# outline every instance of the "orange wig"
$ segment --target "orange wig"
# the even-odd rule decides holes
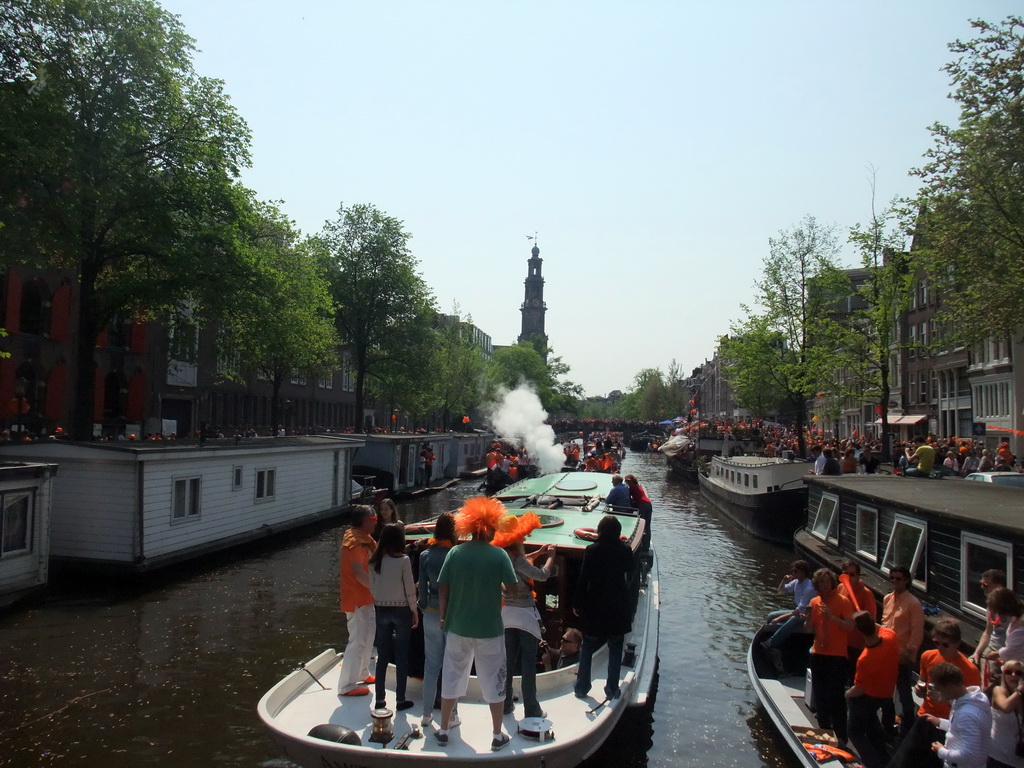
[[[498,500],[491,497],[479,496],[468,499],[464,504],[455,517],[455,525],[457,534],[461,537],[470,537],[489,529],[495,533],[499,530],[502,517],[507,513],[505,506]]]
[[[499,529],[491,543],[502,548],[523,542],[532,531],[542,527],[541,521],[537,514],[532,512],[527,512],[521,516],[509,515],[502,519]]]

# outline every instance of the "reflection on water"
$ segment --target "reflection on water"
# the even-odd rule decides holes
[[[338,603],[338,528],[328,527],[246,549],[243,553],[134,584],[102,582],[62,584],[44,606],[0,619],[0,765],[68,765],[111,768],[190,765],[286,766],[269,743],[254,711],[260,695],[293,667],[327,647],[343,647],[345,634]],[[587,766],[784,766],[786,754],[757,706],[746,678],[746,645],[761,617],[772,607],[786,605],[773,591],[792,554],[785,549],[751,539],[701,502],[697,488],[667,480],[660,455],[629,454],[623,470],[635,474],[655,501],[654,535],[660,561],[662,608],[659,685],[654,708],[631,713]],[[401,518],[413,522],[458,505],[477,490],[465,481],[437,494],[399,505]]]

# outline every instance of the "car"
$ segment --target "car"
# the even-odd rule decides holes
[[[1018,473],[1014,471],[988,471],[986,472],[976,472],[968,474],[964,479],[970,481],[993,483],[1006,486],[1024,488],[1024,474]]]

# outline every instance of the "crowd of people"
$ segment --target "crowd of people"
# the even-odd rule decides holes
[[[511,515],[496,498],[477,497],[468,499],[456,515],[445,513],[437,517],[432,537],[417,551],[417,577],[394,502],[384,499],[378,509],[361,505],[353,507],[352,521],[342,540],[340,564],[341,607],[346,616],[349,636],[341,668],[338,696],[345,698],[374,695],[374,709],[387,706],[386,676],[392,663],[395,671],[394,706],[400,712],[416,705],[407,695],[410,633],[422,623],[424,654],[421,724],[425,729],[435,722],[435,707],[440,706],[433,737],[441,748],[448,745],[450,731],[462,725],[457,703],[465,694],[473,668],[483,697],[491,712],[491,750],[502,750],[511,739],[503,729],[503,717],[517,711],[511,681],[520,676],[523,717],[546,718],[536,685],[537,671],[577,666],[573,691],[578,699],[590,696],[593,654],[604,645],[609,648],[604,698],[618,698],[624,636],[631,630],[634,559],[632,551],[621,539],[621,523],[613,514],[599,520],[596,541],[586,548],[572,597],[571,610],[578,626],[563,627],[558,649],[548,649],[534,588],[554,575],[555,545],[543,545],[527,555],[524,540],[542,524],[537,514]],[[645,520],[650,518],[650,500],[634,476],[614,476],[613,483],[624,488],[623,505],[647,504]],[[378,651],[374,670],[369,669],[374,644]]]
[[[779,593],[792,595],[795,607],[768,615],[768,638],[761,642],[780,674],[784,672],[781,649],[791,632],[806,629],[814,634],[808,663],[811,671],[811,703],[820,727],[835,731],[840,747],[852,744],[866,768],[929,768],[942,766],[964,768],[1024,768],[1024,687],[1024,602],[1006,586],[1003,571],[987,570],[980,578],[988,609],[986,630],[972,655],[963,654],[960,624],[953,618],[938,619],[930,629],[931,648],[922,652],[925,628],[923,606],[909,591],[913,574],[900,565],[890,568],[891,591],[884,596],[880,618],[872,593],[861,583],[859,565],[851,559],[843,563],[841,577],[826,567],[811,573],[808,563],[798,559],[778,585]],[[913,671],[918,671],[919,681],[913,685]]]

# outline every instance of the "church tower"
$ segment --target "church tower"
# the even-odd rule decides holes
[[[544,280],[542,276],[542,260],[540,256],[540,249],[534,244],[531,253],[531,257],[528,261],[528,275],[525,281],[525,297],[521,309],[522,317],[521,332],[518,338],[518,342],[527,341],[533,344],[546,360],[548,339],[545,333],[545,320],[546,306],[543,296]]]

